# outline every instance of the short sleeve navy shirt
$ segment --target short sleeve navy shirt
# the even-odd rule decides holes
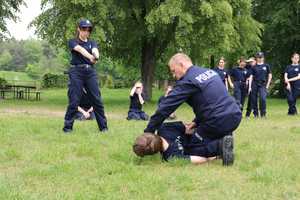
[[[248,77],[248,72],[246,68],[237,67],[232,69],[231,68],[229,75],[234,79],[232,80],[237,81],[246,82],[246,81]]]
[[[258,64],[252,68],[252,73],[254,82],[262,83],[266,83],[268,79],[268,75],[271,74],[271,70],[269,65],[267,64]]]
[[[95,41],[89,40],[86,42],[83,41],[79,39],[71,39],[70,41],[69,39],[68,46],[71,51],[71,54],[72,56],[70,64],[73,65],[87,64],[91,65],[94,63],[91,63],[89,59],[85,57],[80,53],[74,50],[74,48],[78,45],[79,45],[85,49],[91,54],[92,54],[92,49],[94,48],[98,48],[98,47]]]
[[[225,84],[225,79],[228,78],[228,74],[225,69],[221,69],[217,67],[213,69],[216,73],[217,72],[224,84]]]
[[[287,73],[287,77],[290,79],[291,78],[297,77],[300,73],[300,65],[288,65],[285,70],[285,73]],[[300,89],[300,80],[298,80],[290,82],[291,86],[295,88]]]
[[[136,93],[135,92],[133,96],[130,96],[130,109],[138,110],[142,110],[142,105],[139,100],[138,94]]]

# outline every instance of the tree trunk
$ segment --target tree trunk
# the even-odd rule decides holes
[[[152,96],[152,85],[154,80],[155,64],[156,63],[155,56],[155,47],[156,49],[155,39],[148,39],[150,40],[144,39],[144,41],[142,45],[142,60],[141,73],[142,81],[144,88],[144,93],[146,102],[147,101],[151,100]]]

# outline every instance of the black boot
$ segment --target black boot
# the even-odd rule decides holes
[[[234,155],[233,146],[234,148],[233,140],[233,136],[229,135],[226,136],[225,136],[220,140],[220,144],[221,156],[223,163],[224,166],[228,166],[233,165],[234,161]]]

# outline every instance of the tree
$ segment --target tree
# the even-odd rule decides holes
[[[6,36],[3,34],[8,32],[6,25],[6,20],[9,19],[15,21],[17,20],[16,12],[17,14],[21,5],[25,5],[24,1],[22,0],[1,0],[0,9],[0,39],[2,39]]]
[[[190,55],[196,63],[207,64],[211,55],[219,56],[224,54],[233,55],[244,53],[258,49],[260,42],[260,37],[262,29],[261,25],[251,17],[251,0],[209,0],[205,1],[199,0],[150,0],[146,1],[134,0],[123,1],[115,0],[96,0],[74,1],[52,0],[44,0],[43,5],[45,9],[43,13],[37,17],[33,23],[37,28],[37,33],[42,37],[57,45],[61,45],[66,43],[67,38],[71,37],[75,31],[74,24],[83,16],[90,19],[94,22],[96,30],[92,36],[103,46],[104,52],[114,58],[121,59],[130,66],[140,66],[142,81],[146,90],[146,99],[150,99],[152,95],[152,85],[154,78],[155,67],[159,60],[165,60],[176,52],[181,51],[185,52]]]
[[[8,70],[9,68],[9,66],[12,60],[12,57],[9,51],[8,50],[4,50],[0,55],[0,69],[3,70]]]
[[[278,79],[283,80],[283,75],[284,70],[287,64],[289,64],[291,55],[295,52],[300,52],[300,1],[298,0],[283,1],[277,0],[255,0],[253,10],[253,16],[259,21],[264,24],[265,30],[262,38],[263,42],[263,50],[266,54],[267,61],[272,64],[272,71],[275,76],[275,80]],[[285,96],[283,86],[283,81],[281,83],[276,89],[280,90],[279,96]]]

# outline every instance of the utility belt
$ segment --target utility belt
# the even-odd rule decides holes
[[[87,64],[78,64],[76,65],[71,65],[71,67],[84,68],[93,68],[93,65]]]
[[[246,83],[246,81],[236,80],[233,82],[242,83]]]
[[[254,80],[253,82],[260,86],[265,85],[266,85],[266,81],[264,80]]]

